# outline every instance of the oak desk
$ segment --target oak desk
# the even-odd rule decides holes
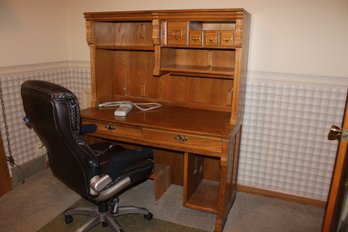
[[[235,126],[229,125],[229,113],[214,111],[171,106],[164,106],[151,111],[144,112],[134,108],[126,117],[117,117],[113,115],[113,109],[102,109],[90,108],[82,111],[81,115],[83,119],[83,123],[91,123],[97,125],[97,131],[90,135],[102,138],[111,139],[117,141],[133,143],[158,148],[163,148],[178,151],[184,153],[184,178],[183,182],[184,192],[184,206],[217,214],[216,223],[216,231],[221,231],[223,225],[235,198],[235,190],[237,174],[237,170],[240,136],[240,125]],[[206,167],[212,167],[216,170],[210,170]],[[179,170],[175,166],[171,170]]]
[[[91,85],[92,93],[91,108],[82,112],[83,123],[92,123],[97,125],[98,129],[93,135],[97,137],[143,146],[150,146],[154,148],[154,158],[156,162],[170,166],[172,183],[184,186],[183,202],[184,206],[217,214],[215,231],[221,231],[235,198],[242,116],[243,99],[245,78],[248,50],[250,15],[243,9],[205,9],[203,10],[159,10],[108,12],[90,12],[84,13],[86,21],[86,39],[90,49],[91,67]],[[134,108],[126,118],[115,118],[112,109],[98,109],[99,103],[123,100],[138,102],[162,103],[163,107],[147,112],[142,112]]]

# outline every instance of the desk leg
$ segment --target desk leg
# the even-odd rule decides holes
[[[221,232],[225,223],[231,208],[235,200],[236,196],[237,175],[238,167],[240,145],[241,131],[241,126],[239,126],[231,136],[229,141],[224,142],[223,147],[220,163],[221,170],[220,175],[220,185],[219,189],[218,210],[216,218],[215,232]]]

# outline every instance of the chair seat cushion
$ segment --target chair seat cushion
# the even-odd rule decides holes
[[[109,143],[104,142],[102,143],[96,143],[89,146],[94,150],[94,151],[99,163],[100,171],[101,173],[105,173],[108,167],[108,164],[110,159],[110,155],[116,154],[125,150],[127,149],[119,145],[113,145]]]
[[[101,173],[106,174],[110,176],[112,180],[115,180],[121,176],[127,175],[130,176],[133,181],[146,178],[152,173],[153,165],[152,159],[153,155],[152,149],[148,148],[145,148],[141,150],[129,150],[119,145],[112,145],[108,143],[97,143],[90,146],[95,152],[101,169]]]
[[[104,174],[107,174],[114,180],[123,175],[126,174],[130,175],[131,173],[135,174],[138,171],[143,172],[141,171],[150,170],[149,175],[151,174],[153,167],[153,163],[151,160],[153,157],[152,150],[148,148],[144,148],[143,150],[125,150],[121,151],[117,148],[112,147],[104,153],[109,157],[109,162],[107,163],[107,167]],[[145,179],[149,176],[144,176]],[[147,161],[150,160],[150,162]]]

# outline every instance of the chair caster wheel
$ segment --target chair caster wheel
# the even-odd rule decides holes
[[[147,220],[151,220],[153,218],[153,214],[149,212],[148,214],[144,214],[144,218]]]
[[[102,227],[107,227],[108,225],[106,222],[102,222]]]
[[[73,217],[70,215],[65,215],[65,223],[68,224],[72,223],[73,221]]]

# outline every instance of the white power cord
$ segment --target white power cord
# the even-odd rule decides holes
[[[134,103],[130,101],[116,101],[112,102],[104,102],[99,104],[98,107],[101,108],[117,107],[126,104],[131,104],[135,106],[137,108],[142,111],[147,111],[155,109],[161,107],[162,105],[158,103]]]

